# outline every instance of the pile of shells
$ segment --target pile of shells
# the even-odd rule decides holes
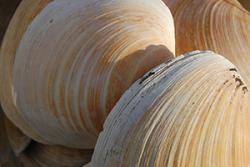
[[[248,89],[250,82],[250,23],[250,1],[238,0],[87,0],[22,0],[15,11],[1,44],[0,53],[0,98],[3,111],[0,111],[0,166],[7,167],[150,167],[246,167],[250,165],[250,97]]]

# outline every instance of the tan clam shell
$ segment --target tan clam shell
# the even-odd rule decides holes
[[[15,55],[23,34],[36,15],[43,9],[43,7],[47,5],[52,0],[22,0],[15,13],[13,17],[5,34],[4,40],[3,40],[0,52],[0,96],[1,104],[8,118],[18,127],[22,127],[21,129],[25,134],[29,134],[32,138],[45,143],[47,142],[39,136],[27,123],[23,118],[20,113],[17,109],[14,103],[16,101],[12,95],[13,89],[12,78],[13,70],[13,66],[15,58]]]
[[[0,109],[0,166],[3,167],[16,167],[20,165],[19,161],[17,160],[15,155],[14,152],[13,152],[8,140],[8,136],[6,131],[4,121],[5,117],[1,108]]]
[[[86,164],[91,161],[90,160],[93,152],[93,150],[83,150],[71,149],[59,146],[54,146],[44,145],[37,143],[33,142],[26,151],[22,154],[21,154],[19,158],[22,163],[25,167],[27,166],[34,167],[32,166],[49,167],[81,167],[81,166]]]
[[[94,150],[86,150],[74,149],[58,146],[53,146],[40,144],[33,141],[29,138],[20,132],[21,131],[17,128],[5,117],[5,121],[6,134],[0,136],[8,136],[9,142],[5,142],[4,147],[8,147],[11,146],[11,150],[15,151],[15,156],[10,150],[8,155],[5,161],[0,159],[0,164],[5,163],[7,167],[11,164],[14,164],[14,167],[20,166],[29,167],[79,167],[86,164],[86,163],[90,162],[91,157]],[[1,128],[4,132],[5,130]]]
[[[4,122],[6,118],[4,114],[3,113],[1,106],[0,107],[0,166],[3,167],[16,167],[20,165],[20,164],[16,158],[11,146],[9,140],[6,130],[6,126]],[[13,0],[9,1],[1,1],[0,4],[0,51],[1,49],[1,47],[2,39],[10,21],[10,20],[15,12],[16,9],[21,0]]]
[[[21,154],[27,147],[30,144],[31,140],[30,138],[25,135],[10,121],[5,117],[4,123],[5,121],[5,127],[7,134],[9,143],[12,149],[17,156]]]
[[[248,85],[250,84],[250,46],[250,13],[242,7],[240,3],[236,0],[164,0],[170,9],[174,17],[176,32],[176,54],[179,55],[194,50],[211,50],[224,56],[237,66],[242,76]],[[247,4],[242,1],[242,4]]]
[[[141,167],[174,167],[245,167],[250,164],[250,118],[249,93],[236,68],[227,59],[212,52],[191,52],[168,63],[163,64],[152,70],[130,87],[121,98],[107,118],[104,125],[104,130],[99,136],[91,162],[93,167],[130,167],[134,166]]]
[[[102,125],[107,115],[123,93],[133,82],[155,66],[173,57],[175,51],[174,29],[173,20],[170,12],[161,0],[146,1],[142,0],[121,0],[117,1],[103,0],[55,0],[51,2],[41,1],[41,6],[34,2],[40,9],[40,13],[36,10],[30,11],[34,19],[30,16],[25,20],[27,24],[22,25],[22,31],[14,29],[20,20],[17,16],[13,20],[4,42],[0,67],[1,75],[1,98],[7,117],[27,135],[40,142],[77,148],[93,148]],[[8,47],[15,32],[18,31],[18,41],[15,41],[15,47]],[[24,9],[20,7],[18,13]],[[29,11],[24,14],[29,15]]]

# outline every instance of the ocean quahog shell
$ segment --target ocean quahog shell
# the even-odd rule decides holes
[[[161,65],[147,73],[144,77],[136,82],[126,91],[107,118],[104,125],[104,130],[99,136],[91,162],[93,167],[130,167],[134,166],[141,167],[161,167],[165,166],[172,167],[245,167],[250,165],[250,119],[249,92],[236,67],[223,57],[211,52],[205,52],[195,51],[179,57],[172,61]]]
[[[73,149],[60,146],[44,145],[33,141],[28,137],[26,136],[16,127],[8,120],[0,109],[0,123],[1,121],[0,128],[0,166],[3,167],[46,167],[79,167],[86,164],[86,163],[90,162],[93,150],[89,150]]]
[[[51,0],[22,0],[15,13],[13,17],[5,34],[4,40],[3,40],[0,52],[0,96],[1,104],[4,110],[6,115],[10,118],[17,127],[22,127],[21,130],[33,138],[46,144],[46,141],[41,139],[41,138],[29,125],[24,119],[14,104],[15,100],[13,96],[13,85],[12,83],[13,67],[16,51],[18,47],[23,35],[27,28],[34,18]]]
[[[93,150],[83,150],[71,149],[60,146],[54,146],[44,145],[37,143],[34,142],[30,144],[30,145],[24,153],[19,156],[19,158],[22,163],[25,167],[27,166],[34,167],[32,166],[47,167],[80,167],[86,164],[91,161],[90,160],[93,152]]]
[[[6,133],[0,136],[6,136],[9,140],[5,143],[5,147],[9,147],[14,151],[15,155],[12,155],[10,150],[8,159],[6,160],[7,164],[15,163],[14,167],[20,166],[29,167],[42,167],[40,166],[49,167],[79,167],[86,164],[86,163],[90,162],[91,157],[94,150],[85,150],[68,148],[60,146],[46,145],[41,144],[31,140],[31,139],[26,136],[5,117],[4,116],[5,122],[5,129],[1,128],[1,130]],[[0,159],[0,164],[5,161]],[[0,154],[1,156],[5,154]]]
[[[250,46],[250,12],[245,9],[250,2],[250,1],[246,2],[234,0],[165,0],[164,1],[170,9],[174,17],[176,32],[176,54],[178,55],[195,50],[211,50],[224,56],[236,65],[247,84],[250,85]],[[244,7],[240,4],[244,4]]]
[[[169,10],[161,0],[153,0],[149,1],[141,0],[121,0],[117,1],[103,0],[60,0],[34,1],[24,0],[18,9],[11,23],[3,44],[2,55],[0,59],[1,99],[4,110],[9,119],[28,136],[42,143],[61,145],[76,148],[93,148],[102,125],[107,115],[123,93],[131,84],[145,73],[157,65],[173,57],[175,48],[173,19]],[[20,14],[25,15],[20,18]]]

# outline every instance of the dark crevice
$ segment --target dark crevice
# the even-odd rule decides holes
[[[2,39],[6,30],[11,19],[13,15],[14,14],[17,7],[21,1],[22,0],[0,0],[0,44],[1,44]]]
[[[237,72],[237,69],[235,68],[230,68],[229,71],[233,71]]]
[[[235,81],[239,83],[236,87],[237,88],[238,88],[243,85],[244,85],[243,81],[239,78],[235,78]]]
[[[250,12],[250,0],[238,0],[241,5],[249,12]]]
[[[149,72],[147,75],[142,78],[139,84],[142,84],[146,79],[155,74],[155,72]]]
[[[246,92],[248,92],[248,90],[246,86],[245,86],[243,87],[242,88],[242,89],[245,95]]]

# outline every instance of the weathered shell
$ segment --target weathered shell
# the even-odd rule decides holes
[[[54,146],[44,145],[37,143],[33,142],[26,151],[22,154],[21,154],[19,158],[22,163],[25,167],[27,166],[34,167],[32,166],[49,167],[80,167],[86,164],[91,161],[90,160],[93,152],[93,150],[83,150],[71,149],[59,146]]]
[[[223,57],[211,52],[192,52],[167,63],[159,66],[148,73],[129,88],[121,98],[107,118],[104,125],[104,130],[99,136],[91,163],[93,167],[130,167],[134,166],[141,167],[208,167],[245,167],[250,165],[250,117],[249,94],[248,90],[234,65]]]
[[[176,32],[176,54],[178,55],[195,50],[211,50],[224,56],[237,66],[242,76],[250,87],[250,84],[250,46],[250,13],[242,7],[240,3],[236,0],[168,0],[164,0],[170,9],[174,17]],[[247,6],[247,2],[240,1],[243,3]],[[247,0],[249,5],[250,0]]]
[[[30,16],[25,17],[26,24],[22,24],[20,32],[17,21],[24,20],[16,15],[8,31],[4,42],[0,67],[1,75],[1,98],[5,112],[9,119],[27,135],[40,142],[78,148],[93,148],[102,125],[107,115],[123,93],[133,82],[155,66],[173,57],[175,48],[174,27],[171,13],[161,0],[153,0],[149,1],[141,0],[121,0],[117,1],[103,0],[55,0],[49,3],[45,1],[34,2],[36,10],[26,11],[24,15],[29,15],[29,11],[34,19]],[[17,13],[22,13],[28,2],[24,1]],[[14,40],[15,45],[11,44],[14,34],[18,34],[18,41]],[[42,3],[41,7],[37,3]]]
[[[7,133],[9,143],[16,156],[20,155],[26,148],[30,143],[31,141],[31,139],[25,135],[10,121],[5,117],[5,125],[6,135]]]

